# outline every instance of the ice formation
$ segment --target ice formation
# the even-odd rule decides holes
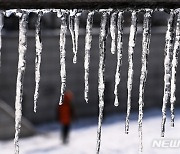
[[[36,52],[35,67],[35,80],[36,84],[35,86],[34,101],[34,112],[36,112],[37,106],[37,101],[39,93],[39,89],[40,77],[40,72],[41,56],[42,49],[41,34],[40,23],[42,15],[42,14],[41,10],[38,14],[38,16],[36,26],[36,37],[35,35],[36,39]]]
[[[79,18],[81,14],[81,13],[82,12],[77,9],[72,9],[74,10],[70,10],[69,21],[69,29],[72,37],[73,49],[74,55],[73,59],[73,63],[76,63],[77,61],[78,44],[79,28]]]
[[[14,140],[15,146],[15,154],[18,154],[19,152],[19,142],[18,142],[20,131],[21,126],[22,110],[22,105],[23,87],[23,82],[26,65],[25,54],[26,54],[27,46],[27,36],[26,38],[27,32],[27,21],[28,15],[26,12],[22,12],[24,13],[21,13],[19,23],[19,53],[18,70],[16,86],[16,91],[15,108],[15,136]]]
[[[139,94],[139,108],[138,125],[139,125],[138,128],[140,141],[139,146],[139,151],[142,152],[143,145],[142,142],[142,123],[143,115],[144,97],[144,93],[146,80],[148,71],[147,68],[148,61],[149,49],[151,33],[151,20],[152,10],[148,9],[144,10],[146,11],[144,15],[143,27],[143,31],[142,48],[142,60],[141,58],[142,64],[141,73],[140,77]]]
[[[118,96],[118,86],[120,82],[120,70],[122,63],[122,58],[123,42],[123,36],[122,38],[123,32],[123,11],[119,11],[121,12],[118,12],[118,17],[117,26],[118,32],[117,36],[118,34],[117,39],[117,63],[115,77],[115,85],[114,92],[115,98],[114,105],[117,106],[119,105]],[[112,42],[113,44],[113,41]]]
[[[127,101],[127,113],[125,125],[125,133],[127,133],[128,135],[129,129],[129,119],[131,108],[131,95],[133,80],[133,56],[135,44],[136,37],[137,25],[137,11],[134,10],[132,11],[131,20],[132,18],[131,23],[129,38],[129,42],[128,55],[129,68],[128,66],[128,75],[127,88],[128,92]]]
[[[107,11],[103,11],[102,13],[100,29],[99,40],[99,62],[98,79],[98,87],[99,105],[99,115],[98,122],[97,139],[97,154],[98,154],[100,149],[101,135],[101,131],[103,116],[104,103],[104,99],[105,81],[104,76],[105,70],[105,66],[106,48],[106,41],[108,30],[107,19],[108,21],[108,13]]]
[[[85,55],[84,62],[85,76],[84,74],[85,84],[84,97],[86,102],[88,103],[88,99],[89,85],[89,71],[90,57],[90,53],[92,38],[92,33],[93,19],[94,11],[92,11],[88,13],[87,18],[86,29],[85,44]]]
[[[174,30],[175,11],[171,10],[168,22],[166,35],[165,42],[165,50],[164,67],[164,94],[163,98],[162,113],[162,119],[161,132],[161,136],[164,137],[165,128],[166,116],[166,109],[167,103],[168,103],[170,99],[171,85],[171,66],[172,56],[173,48]]]
[[[111,45],[111,53],[114,54],[115,54],[116,48],[116,31],[117,25],[116,21],[117,17],[117,11],[116,11],[112,13],[110,21],[110,32],[112,40]]]
[[[67,13],[64,9],[62,12],[59,12],[58,17],[60,17],[61,21],[60,34],[59,44],[60,56],[60,64],[61,68],[60,68],[61,84],[61,94],[59,102],[60,106],[62,103],[64,94],[66,86],[66,67],[65,62],[66,52],[65,47],[66,41],[67,25],[67,15],[68,11]]]
[[[178,13],[177,17],[176,32],[174,47],[173,52],[172,67],[171,85],[171,95],[170,99],[171,105],[171,126],[174,127],[174,120],[175,116],[174,111],[174,106],[176,99],[175,93],[176,89],[176,71],[178,63],[178,54],[180,50],[180,13]]]
[[[28,13],[33,12],[38,14],[35,37],[36,45],[35,75],[35,83],[36,81],[34,97],[34,110],[36,113],[40,78],[40,69],[42,48],[40,23],[42,15],[49,12],[56,12],[61,21],[59,37],[60,69],[61,86],[60,88],[61,94],[59,104],[62,104],[64,94],[66,87],[66,51],[65,47],[66,43],[66,38],[68,27],[72,38],[73,50],[74,55],[73,59],[73,63],[77,62],[78,41],[80,20],[80,16],[82,12],[87,12],[85,46],[84,68],[85,70],[84,78],[85,82],[84,97],[85,101],[88,102],[89,84],[89,71],[92,37],[92,33],[93,19],[95,11],[98,12],[97,10],[81,10],[75,9],[71,10],[59,9],[47,9],[37,10],[33,9],[25,10],[26,9],[18,10],[15,9],[11,10],[6,10],[4,13],[0,11],[0,51],[1,49],[1,36],[3,25],[3,15],[8,17],[14,12],[19,18],[19,56],[16,89],[15,112],[15,137],[14,141],[15,145],[15,154],[19,154],[19,146],[18,142],[21,125],[22,109],[23,81],[26,63],[25,56],[27,48],[27,31]],[[97,142],[96,153],[100,153],[101,132],[104,104],[105,76],[106,39],[108,34],[108,29],[110,29],[111,43],[111,54],[117,54],[117,59],[115,76],[114,97],[115,95],[114,103],[115,107],[119,105],[118,94],[118,85],[120,84],[121,76],[120,72],[122,63],[123,39],[123,23],[124,19],[123,15],[125,10],[102,9],[98,11],[101,13],[101,19],[99,39],[99,58],[98,81],[99,111],[97,134]],[[129,120],[131,108],[131,96],[133,80],[133,57],[136,38],[137,24],[137,16],[139,11],[145,12],[144,15],[143,29],[142,52],[142,58],[141,60],[142,64],[140,77],[139,94],[139,110],[138,121],[139,145],[139,151],[142,152],[142,121],[143,117],[144,95],[145,85],[148,71],[147,67],[151,32],[151,17],[153,10],[149,9],[143,9],[139,10],[130,10],[131,14],[131,22],[128,49],[128,64],[127,99],[127,114],[125,122],[125,132],[129,133]],[[179,9],[175,10],[171,10],[167,28],[165,46],[164,71],[164,92],[162,109],[162,113],[161,136],[164,136],[166,116],[166,107],[169,100],[171,104],[171,125],[174,126],[174,106],[176,99],[175,95],[176,85],[176,74],[178,55],[180,48],[180,16]],[[177,17],[176,26],[174,26],[176,17]],[[175,40],[174,37],[174,30],[175,32]],[[110,19],[110,26],[109,24]]]

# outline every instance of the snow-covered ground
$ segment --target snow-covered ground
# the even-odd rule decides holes
[[[38,126],[37,128],[40,133],[32,137],[20,139],[20,153],[23,154],[86,154],[95,154],[96,146],[96,138],[97,120],[92,118],[90,119],[85,119],[77,121],[73,124],[72,129],[70,136],[70,141],[68,145],[63,145],[60,140],[60,135],[59,128],[58,124],[49,124]],[[125,114],[119,114],[108,116],[104,119],[104,123],[102,129],[102,140],[100,154],[133,154],[138,153],[138,144],[139,140],[138,135],[138,130],[137,117],[138,113],[131,113],[130,129],[130,133],[128,135],[124,133],[124,125]],[[143,154],[180,154],[180,146],[175,148],[157,148],[153,148],[152,145],[153,140],[157,139],[165,139],[180,140],[180,110],[176,110],[175,128],[170,128],[170,120],[168,117],[166,124],[166,130],[165,137],[163,138],[160,137],[161,118],[161,110],[151,110],[145,111],[143,122]],[[0,154],[14,154],[14,148],[13,141],[5,141],[7,142],[0,141]],[[167,116],[169,117],[169,113]]]

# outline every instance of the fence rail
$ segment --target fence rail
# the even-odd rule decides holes
[[[180,0],[0,0],[0,9],[16,9],[20,8],[29,9],[35,8],[34,9],[56,8],[65,8],[69,9],[74,8],[95,9],[102,8],[147,8],[145,7],[152,8],[176,8],[180,7]]]

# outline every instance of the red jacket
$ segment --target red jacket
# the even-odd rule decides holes
[[[72,93],[68,92],[67,91],[64,95],[64,97],[63,104],[61,105],[59,105],[58,112],[59,122],[63,124],[64,125],[69,125],[71,123],[72,119],[72,113],[73,115],[71,103],[72,99]]]

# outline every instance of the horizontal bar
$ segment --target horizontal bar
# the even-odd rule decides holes
[[[180,0],[0,0],[0,9],[44,9],[48,8],[65,9],[79,8],[86,9],[90,9],[109,8],[169,8],[167,9],[174,8],[180,8]]]

